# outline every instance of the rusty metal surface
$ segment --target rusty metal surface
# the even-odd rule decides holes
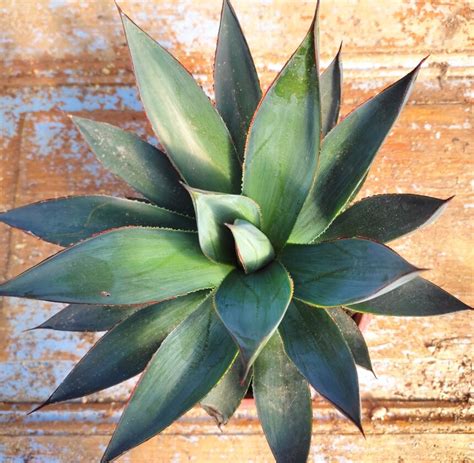
[[[360,197],[383,192],[409,192],[443,197],[457,195],[438,222],[393,244],[395,249],[416,265],[433,269],[426,276],[472,305],[473,301],[473,231],[472,156],[474,140],[472,123],[474,32],[472,3],[463,1],[418,1],[325,0],[321,9],[322,66],[326,65],[344,38],[344,113],[403,74],[428,52],[432,54],[421,74],[409,104],[378,157]],[[155,141],[142,113],[119,20],[113,1],[43,0],[0,0],[1,70],[0,211],[44,198],[98,192],[116,195],[133,194],[124,184],[107,172],[97,163],[66,115],[72,113],[112,122]],[[382,451],[388,461],[469,461],[474,458],[469,448],[472,390],[472,315],[465,313],[425,319],[374,318],[366,334],[379,380],[360,371],[369,438],[363,442],[335,413],[329,426],[319,413],[331,413],[316,402],[315,415],[323,424],[313,442],[313,461],[376,461]],[[24,410],[27,405],[45,399],[95,339],[95,335],[24,331],[55,313],[62,305],[12,299],[0,300],[0,401],[6,403],[0,412],[0,461],[93,461],[101,451],[111,430],[110,420],[100,424],[112,400],[124,401],[134,381],[90,397],[86,402],[28,419],[19,418],[17,409]],[[180,58],[212,96],[212,64],[220,7],[219,0],[139,1],[124,0],[119,2],[125,11]],[[241,19],[265,88],[301,39],[312,14],[313,2],[284,0],[234,0],[235,7]],[[123,461],[186,461],[192,453],[198,461],[250,461],[250,448],[255,461],[271,461],[263,440],[251,410],[221,437],[195,424],[153,440]],[[0,224],[0,279],[11,277],[53,253],[58,249]],[[88,429],[103,429],[98,437],[88,434]],[[417,401],[424,401],[420,409],[409,407]],[[47,430],[58,429],[59,435]]]

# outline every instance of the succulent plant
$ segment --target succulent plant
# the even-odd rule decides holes
[[[108,462],[165,429],[198,402],[222,425],[230,419],[251,384],[265,435],[277,462],[304,462],[309,454],[312,420],[310,385],[362,430],[359,391],[356,365],[372,370],[366,343],[351,313],[406,316],[438,315],[468,309],[465,304],[420,276],[420,270],[383,244],[412,231],[435,218],[450,201],[410,194],[387,194],[365,198],[351,206],[366,177],[375,156],[406,101],[421,65],[363,104],[338,123],[341,97],[341,51],[320,76],[318,58],[318,10],[303,41],[263,96],[253,60],[232,6],[224,0],[214,68],[215,107],[185,68],[177,60],[121,12],[140,93],[148,117],[162,147],[158,148],[110,124],[74,117],[75,124],[102,163],[144,197],[136,200],[97,195],[51,199],[2,213],[0,221],[67,248],[0,286],[0,295],[30,298],[71,304],[39,327],[72,331],[108,331],[41,406],[89,395],[143,372],[102,459]]]

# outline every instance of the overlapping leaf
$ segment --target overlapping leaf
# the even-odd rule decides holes
[[[294,280],[295,286],[295,297],[308,303],[324,307],[329,307],[354,303],[374,298],[399,286],[409,281],[417,276],[420,270],[413,266],[387,247],[369,240],[355,239],[345,239],[312,245],[289,245],[283,250],[282,261]]]
[[[250,127],[245,156],[243,186],[243,194],[252,198],[258,203],[262,211],[262,230],[269,239],[277,252],[282,248],[291,232],[298,215],[312,184],[318,160],[321,131],[321,118],[317,53],[317,11],[308,33],[299,47],[270,87],[259,106]]]
[[[84,396],[107,388],[120,383],[138,374],[143,370],[168,334],[195,310],[202,303],[206,296],[207,292],[198,292],[150,306],[139,310],[127,318],[102,337],[71,371],[65,379],[42,406]]]
[[[61,302],[96,304],[136,304],[161,300],[218,285],[231,269],[231,267],[209,261],[201,252],[196,233],[135,227],[114,230],[84,241],[59,253],[0,286],[0,295],[23,297]]]
[[[365,313],[372,313],[377,315],[398,316],[412,316],[416,317],[425,316],[432,316],[445,314],[465,310],[472,310],[472,308],[434,284],[420,277],[388,293],[376,298],[348,307],[353,311]]]
[[[214,67],[214,85],[216,104],[218,110],[230,131],[240,158],[243,159],[246,138],[250,122],[261,97],[261,91],[258,77],[250,51],[234,10],[229,0],[224,0],[223,2]]]
[[[284,315],[292,296],[292,283],[287,271],[279,262],[275,261],[257,272],[246,274],[241,269],[235,269],[224,280],[217,291],[215,298],[217,312],[239,347],[242,360],[246,368],[245,377],[258,354],[275,331]]]
[[[266,236],[256,227],[247,221],[236,219],[232,225],[230,224],[227,225],[231,231],[235,241],[235,246],[238,258],[243,268],[246,273],[251,273],[263,267],[267,264],[272,261],[275,255],[272,245]]]
[[[320,76],[321,119],[322,136],[325,137],[330,130],[336,125],[339,115],[341,102],[342,86],[342,70],[341,57],[342,43],[334,59]]]
[[[242,382],[245,372],[245,368],[239,354],[231,366],[218,383],[204,398],[200,403],[207,413],[215,419],[218,426],[225,425],[232,416],[247,393],[252,376],[251,372],[247,375],[246,379]]]
[[[211,297],[209,298],[168,336],[150,362],[137,386],[109,444],[101,462],[109,462],[131,448],[147,440],[167,427],[206,395],[224,374],[237,354],[237,348],[213,309]]]
[[[17,208],[0,214],[0,221],[21,229],[52,243],[64,246],[70,245],[100,232],[115,228],[127,226],[140,226],[161,227],[188,230],[196,230],[196,225],[194,219],[144,202],[100,195],[92,196],[76,196],[47,200]]]
[[[335,307],[327,310],[328,314],[339,329],[351,351],[356,364],[372,372],[373,372],[373,369],[367,345],[363,336],[358,326],[351,316],[343,309],[338,307]]]
[[[396,119],[407,100],[421,64],[404,77],[355,110],[327,134],[322,144],[320,159],[317,174],[317,179],[306,200],[290,237],[290,241],[294,243],[309,243],[325,230],[332,221],[342,210],[365,177],[379,148],[388,134]]]
[[[238,193],[240,188],[241,169],[232,139],[222,119],[207,97],[186,69],[170,54],[122,13],[122,19],[134,67],[136,78],[145,110],[154,130],[174,165],[185,180],[192,187],[229,193]]]
[[[165,154],[150,144],[131,133],[109,124],[73,116],[72,119],[97,157],[107,169],[127,182],[133,188],[155,204],[161,207],[187,214],[193,214],[193,208],[189,197],[181,184],[179,175]]]
[[[317,241],[325,241],[343,237],[347,238],[356,237],[362,237],[381,242],[391,241],[415,230],[434,221],[442,212],[451,198],[443,200],[426,196],[407,194],[386,194],[369,197],[361,200],[340,214],[323,234],[318,237]]]
[[[361,429],[360,402],[358,380],[356,368],[350,349],[338,328],[326,311],[309,307],[301,302],[295,301],[290,304],[286,315],[280,326],[280,329],[286,352],[301,373],[318,392],[335,406]]]
[[[258,415],[267,440],[277,462],[305,462],[308,456],[311,438],[312,416],[311,398],[308,384],[285,353],[280,335],[276,332],[263,349],[255,363],[253,387]]]

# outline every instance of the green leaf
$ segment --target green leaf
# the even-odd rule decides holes
[[[327,135],[322,143],[320,161],[317,173],[317,178],[306,200],[290,237],[290,241],[294,243],[309,243],[325,230],[334,219],[343,209],[367,173],[377,152],[391,129],[408,97],[423,60],[413,71],[353,111],[334,128]]]
[[[420,277],[418,277],[410,282],[384,295],[368,301],[350,306],[350,310],[358,312],[390,316],[411,316],[415,317],[424,316],[432,316],[446,314],[464,310],[472,310],[472,308],[434,284]]]
[[[356,364],[374,373],[367,345],[363,336],[358,326],[351,316],[343,309],[338,307],[327,310],[328,314],[339,329],[351,351]]]
[[[317,241],[325,241],[343,237],[347,238],[362,237],[381,242],[391,241],[413,231],[422,226],[433,222],[442,212],[452,198],[445,200],[425,196],[409,194],[386,194],[369,197],[361,200],[338,216],[325,232],[317,238]]]
[[[234,248],[234,242],[232,234],[226,226],[227,223],[232,222],[236,219],[244,219],[258,226],[260,225],[260,213],[259,208],[255,202],[249,198],[239,195],[230,195],[217,193],[194,189],[188,187],[188,190],[193,200],[197,221],[199,236],[199,242],[203,253],[210,259],[216,262],[236,263]]]
[[[187,214],[193,214],[193,209],[189,197],[181,184],[179,175],[165,154],[150,144],[131,133],[109,124],[73,116],[73,121],[97,157],[107,169],[124,180],[133,188],[155,204],[161,207]]]
[[[217,291],[215,298],[217,312],[226,327],[239,347],[245,370],[244,378],[261,350],[277,328],[284,315],[292,296],[292,282],[285,268],[279,262],[275,261],[266,267],[258,271],[247,275],[239,269],[232,271],[223,281]]]
[[[249,373],[243,383],[241,380],[245,373],[243,363],[238,355],[232,365],[217,384],[204,398],[200,403],[206,412],[215,419],[216,423],[219,427],[226,424],[235,412],[246,394],[253,374]]]
[[[230,131],[240,158],[243,159],[246,138],[250,122],[261,97],[261,91],[258,77],[248,45],[233,8],[229,0],[224,0],[222,8],[215,60],[214,71],[214,85],[216,104],[218,110]]]
[[[237,255],[245,273],[251,273],[263,267],[273,260],[275,254],[272,245],[266,236],[256,227],[249,222],[244,220],[236,219],[233,225],[226,224],[231,231],[234,238]]]
[[[285,353],[280,335],[276,332],[269,341],[260,354],[255,362],[253,388],[259,418],[266,437],[276,461],[281,463],[298,462],[307,462],[311,440],[312,416],[311,398],[308,384]]]
[[[174,329],[198,307],[206,297],[207,292],[199,292],[156,304],[140,309],[115,327],[101,338],[73,369],[59,386],[40,408],[46,405],[85,396],[120,383],[142,372],[167,335]]]
[[[206,395],[224,374],[237,354],[237,348],[216,314],[210,297],[167,337],[148,365],[125,410],[103,457],[101,462],[108,462],[160,432],[186,412]]]
[[[13,296],[61,302],[116,305],[137,304],[153,301],[158,301],[202,289],[212,288],[219,284],[230,271],[231,267],[210,262],[201,252],[196,233],[137,227],[114,230],[84,241],[59,253],[0,286],[0,296]]]
[[[299,47],[270,87],[259,106],[250,127],[245,156],[243,184],[243,193],[256,201],[262,209],[262,230],[272,243],[277,252],[282,248],[290,234],[313,181],[318,161],[321,131],[321,123],[317,53],[317,11],[309,31]]]
[[[196,225],[194,219],[167,210],[156,206],[139,201],[105,196],[93,195],[95,196],[75,196],[38,202],[14,209],[0,214],[0,221],[28,232],[46,241],[63,246],[68,246],[103,231],[126,226],[141,226],[175,228],[189,230],[196,230]]]
[[[290,306],[285,317],[280,325],[280,329],[286,352],[303,376],[307,379],[314,389],[335,406],[357,426],[362,432],[358,380],[356,367],[350,349],[338,328],[326,311],[312,308],[298,301],[294,301]]]
[[[94,332],[107,331],[123,320],[142,308],[142,306],[102,306],[82,304],[71,304],[66,307],[50,318],[38,326],[32,329],[49,329],[61,331]]]
[[[334,59],[320,76],[321,119],[322,135],[324,138],[330,130],[337,124],[340,109],[342,88],[342,65],[340,56],[342,48],[342,43]]]
[[[222,119],[205,94],[187,70],[170,54],[128,18],[125,14],[121,13],[124,27],[133,63],[138,86],[145,110],[154,130],[174,165],[188,184],[192,187],[228,193],[239,193],[241,178],[241,169],[232,139]]]
[[[282,261],[294,280],[295,286],[295,297],[311,304],[322,307],[329,307],[354,303],[373,298],[392,290],[416,277],[420,270],[410,264],[386,246],[368,240],[356,239],[345,239],[313,245],[289,245],[283,250]]]

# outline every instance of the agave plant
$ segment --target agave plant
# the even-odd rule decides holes
[[[39,327],[59,330],[107,332],[41,406],[89,395],[143,372],[102,459],[111,460],[162,431],[198,402],[222,425],[233,415],[252,381],[258,414],[271,450],[278,462],[305,462],[308,456],[312,428],[311,386],[362,430],[359,391],[356,365],[372,370],[367,347],[351,313],[406,316],[437,315],[467,309],[466,305],[419,275],[421,271],[383,244],[412,231],[435,218],[449,201],[411,194],[389,194],[370,197],[349,205],[363,184],[375,156],[406,101],[421,65],[352,112],[338,124],[341,95],[341,52],[320,76],[318,62],[318,10],[303,41],[262,97],[259,81],[247,43],[229,1],[224,0],[214,69],[215,107],[184,67],[122,12],[122,19],[144,108],[161,145],[160,149],[119,128],[100,122],[72,117],[83,136],[103,164],[128,183],[146,199],[134,200],[103,196],[82,196],[48,200],[1,213],[1,221],[68,248],[0,286],[0,295],[40,299],[71,304]]]

